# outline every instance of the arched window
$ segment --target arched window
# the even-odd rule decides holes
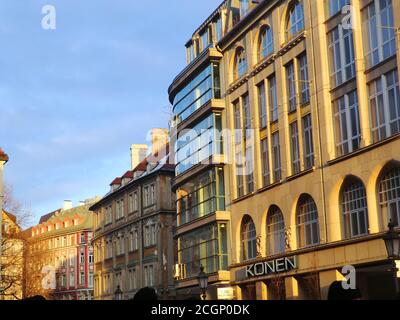
[[[235,57],[234,70],[235,79],[237,79],[241,77],[246,74],[247,70],[247,66],[246,51],[245,52],[244,48],[240,48],[238,49],[237,49]]]
[[[263,27],[260,33],[259,46],[259,58],[260,60],[265,58],[273,53],[274,48],[273,43],[273,36],[272,29],[268,26],[264,27]]]
[[[368,209],[367,204],[366,191],[364,185],[360,180],[356,179],[349,179],[344,185],[342,189],[341,196],[341,207],[343,220],[344,236],[346,239],[364,235],[368,234]]]
[[[246,215],[243,219],[241,227],[241,233],[242,255],[242,260],[245,261],[249,260],[254,259],[257,257],[257,242],[256,229],[253,221],[251,217]]]
[[[285,238],[285,225],[283,216],[281,210],[276,206],[272,206],[269,210],[267,220],[266,230],[267,238],[267,255],[273,255],[285,252],[286,243]]]
[[[381,216],[383,228],[387,228],[390,218],[396,227],[400,227],[400,167],[392,167],[385,172],[381,177],[379,183],[379,197],[381,212]]]
[[[303,5],[302,1],[296,0],[292,5],[289,11],[288,20],[287,25],[288,39],[290,39],[294,37],[300,32],[304,30],[304,14]]]
[[[297,208],[297,212],[296,219],[297,229],[298,247],[301,248],[314,245],[319,244],[320,240],[319,235],[319,228],[318,213],[317,208],[313,199],[308,195],[303,195],[300,199]]]

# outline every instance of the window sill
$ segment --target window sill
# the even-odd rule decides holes
[[[306,32],[307,31],[303,30],[296,35],[286,39],[285,43],[281,45],[281,49],[278,53],[277,55],[280,56],[284,55],[287,52],[300,42],[306,37]]]
[[[337,85],[335,84],[331,84],[332,86],[332,90],[331,88],[330,93],[336,92],[337,91],[341,89],[342,88],[346,87],[348,84],[354,82],[352,81],[356,81],[356,76],[355,76],[351,78],[346,80],[343,82]]]
[[[378,69],[387,63],[389,63],[391,61],[396,59],[397,58],[397,54],[395,52],[395,54],[383,60],[376,64],[365,69],[365,74],[371,73],[372,72],[377,69]]]
[[[384,145],[394,141],[400,138],[400,133],[385,139],[369,145],[354,151],[353,152],[336,158],[327,162],[329,166],[352,158],[364,153],[380,147]]]
[[[292,181],[303,176],[315,171],[316,169],[316,168],[314,165],[313,167],[302,171],[298,173],[292,175],[286,178],[286,181]]]

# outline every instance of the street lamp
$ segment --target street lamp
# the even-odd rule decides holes
[[[123,293],[120,287],[120,285],[118,285],[116,290],[114,294],[115,296],[115,300],[123,300]]]
[[[201,264],[200,268],[200,272],[197,277],[200,289],[201,289],[202,294],[201,296],[202,300],[206,300],[207,294],[206,296],[206,292],[208,285],[208,277],[206,273],[204,272],[204,268]]]
[[[389,227],[389,231],[384,235],[383,240],[385,241],[386,251],[387,249],[388,259],[391,261],[392,265],[391,271],[393,274],[395,286],[395,294],[397,295],[399,292],[399,285],[397,276],[397,272],[399,271],[396,265],[396,260],[400,260],[400,237],[398,233],[394,231],[394,229],[395,225],[393,223],[391,219],[390,222],[388,226]]]

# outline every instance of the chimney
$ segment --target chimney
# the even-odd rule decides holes
[[[159,128],[151,129],[152,152],[154,154],[155,154],[163,147],[168,143],[169,139],[169,133],[168,129]]]
[[[131,170],[135,169],[137,165],[145,159],[147,154],[148,148],[148,146],[144,144],[135,144],[131,146]]]
[[[63,211],[72,209],[72,201],[70,200],[64,200]]]

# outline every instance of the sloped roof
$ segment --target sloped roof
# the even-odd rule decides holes
[[[119,189],[111,190],[101,199],[90,207],[90,210],[94,210],[97,205],[98,204],[123,188],[127,187],[133,183],[137,182],[139,180],[157,172],[163,170],[171,172],[175,170],[175,165],[170,163],[171,156],[169,152],[169,142],[157,152],[148,156],[142,161],[132,170],[125,173],[122,177],[118,177],[114,179],[110,186],[115,185],[120,185]],[[130,178],[131,180],[126,185],[122,185],[122,178]],[[139,174],[135,178],[135,173]]]
[[[61,209],[57,209],[59,210],[56,210],[52,212],[42,216],[39,221],[39,224],[45,223],[46,222],[56,213],[61,211]]]

